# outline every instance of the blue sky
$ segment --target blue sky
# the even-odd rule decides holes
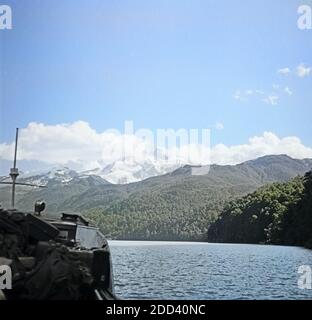
[[[212,130],[212,145],[221,143],[232,145],[246,143],[249,138],[270,131],[281,137],[296,136],[307,146],[312,146],[311,130],[312,76],[298,77],[296,69],[302,62],[306,68],[312,67],[312,30],[301,31],[297,27],[297,11],[299,4],[312,4],[311,0],[266,0],[262,1],[242,0],[120,0],[14,1],[7,0],[13,11],[13,30],[0,31],[1,75],[2,84],[0,94],[1,121],[0,142],[12,142],[15,127],[26,127],[29,122],[41,122],[48,125],[84,120],[99,132],[109,128],[116,128],[122,130],[125,120],[133,120],[137,128],[209,128],[220,122],[224,125],[224,130]],[[275,105],[264,101],[270,96],[279,96]],[[278,73],[279,69],[288,67],[292,72],[286,76]],[[240,99],[233,98],[239,93]],[[285,92],[287,87],[292,94]]]

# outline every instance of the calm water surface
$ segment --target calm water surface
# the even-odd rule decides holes
[[[307,265],[312,266],[312,250],[295,247],[263,246],[257,245],[242,245],[195,243],[110,241],[113,261],[116,293],[122,298],[127,299],[258,299],[312,299],[312,290],[300,290],[297,285],[299,276],[297,268],[301,265]]]

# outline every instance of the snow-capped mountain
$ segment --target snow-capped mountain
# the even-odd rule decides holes
[[[33,174],[30,172],[26,174],[21,173],[19,179],[21,181],[25,180],[26,181],[33,184],[38,185],[45,186],[52,183],[60,183],[65,184],[69,182],[76,177],[80,176],[77,172],[66,167],[62,167],[64,168],[54,168],[46,172],[39,173],[35,174]]]
[[[159,164],[161,163],[151,160],[147,160],[147,161],[140,163],[132,161],[119,161],[90,170],[84,171],[74,170],[67,167],[55,167],[51,169],[43,171],[32,171],[24,172],[20,170],[19,182],[25,182],[42,186],[61,184],[67,184],[75,182],[82,182],[83,179],[88,180],[88,183],[92,184],[97,183],[103,184],[107,183],[118,184],[126,184],[140,181],[148,178],[165,174],[171,172],[180,167],[178,164],[172,165],[165,163]],[[7,177],[6,181],[10,181],[10,177]]]
[[[152,161],[146,161],[142,163],[139,163],[131,161],[117,161],[113,163],[103,167],[104,168],[98,168],[82,172],[82,174],[89,175],[94,175],[99,176],[113,184],[125,184],[139,181],[155,176],[162,175],[177,169],[179,165],[160,164]]]
[[[68,185],[74,183],[88,185],[96,185],[111,184],[101,177],[96,175],[90,174],[86,174],[77,172],[66,167],[62,168],[55,168],[44,173],[34,175],[28,174],[21,174],[19,178],[19,182],[25,182],[40,186],[50,186],[62,184],[63,185]]]

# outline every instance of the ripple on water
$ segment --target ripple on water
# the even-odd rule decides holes
[[[312,290],[301,290],[297,288],[298,275],[297,271],[299,266],[304,264],[312,266],[312,251],[294,247],[222,244],[149,242],[133,242],[115,241],[110,243],[114,268],[115,288],[118,295],[125,299],[252,299],[312,299]]]

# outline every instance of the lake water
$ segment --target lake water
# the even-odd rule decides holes
[[[114,269],[115,289],[117,294],[124,299],[185,299],[189,300],[200,299],[210,299],[214,300],[223,299],[312,299],[312,290],[305,290],[299,289],[297,284],[299,278],[298,267],[302,265],[308,265],[312,267],[312,250],[295,247],[248,245],[193,243],[155,242],[110,241]]]

